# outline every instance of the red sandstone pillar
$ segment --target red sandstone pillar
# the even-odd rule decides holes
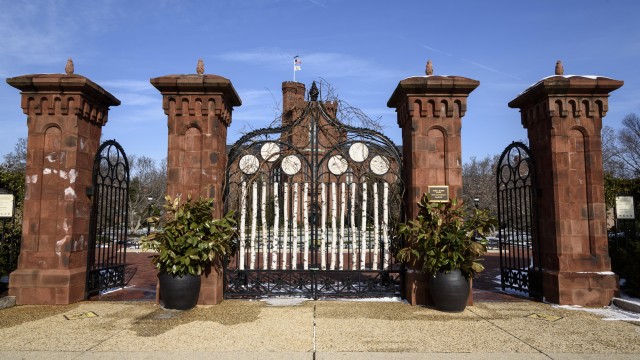
[[[222,76],[203,74],[203,68],[198,74],[180,75],[169,75],[151,79],[151,83],[163,94],[163,109],[168,118],[167,193],[172,196],[181,194],[184,200],[189,193],[194,198],[205,197],[214,198],[214,216],[221,217],[223,208],[222,195],[227,157],[226,147],[227,129],[231,122],[233,106],[241,106],[241,101],[230,81]],[[199,304],[216,304],[222,300],[223,281],[221,272],[214,270],[210,273],[203,275]]]
[[[433,76],[429,62],[427,66],[427,76],[418,76],[405,79],[400,82],[387,103],[387,107],[396,108],[398,123],[402,130],[404,182],[405,190],[405,207],[407,219],[414,219],[418,213],[417,203],[431,185],[448,185],[451,198],[462,199],[461,125],[461,119],[465,115],[468,95],[480,84],[477,80],[456,76]],[[427,293],[425,277],[409,271],[406,278],[405,295],[412,305],[430,303]]]
[[[86,189],[92,185],[92,174],[93,160],[99,146],[102,126],[106,123],[109,107],[120,105],[119,100],[84,76],[74,75],[69,67],[69,74],[44,74],[26,75],[7,79],[8,84],[22,91],[22,108],[27,117],[28,134],[26,182],[21,250],[17,269],[10,276],[9,292],[16,297],[16,304],[67,304],[83,300],[85,295],[89,225],[90,219],[91,201],[86,194]]]
[[[543,271],[543,294],[546,300],[555,303],[588,306],[607,306],[618,289],[618,278],[611,270],[607,239],[601,139],[602,119],[607,113],[609,93],[622,86],[623,82],[603,77],[581,76],[562,76],[562,68],[558,66],[557,75],[543,79],[525,91],[508,104],[510,108],[520,108],[522,124],[527,130],[533,158],[536,163],[537,174],[541,256]]]

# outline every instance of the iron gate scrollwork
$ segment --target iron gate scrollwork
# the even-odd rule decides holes
[[[542,299],[542,274],[540,256],[540,245],[538,233],[538,218],[536,202],[536,171],[534,161],[527,146],[519,142],[514,142],[507,147],[501,155],[497,170],[497,188],[501,277],[501,283],[503,291],[507,288],[525,293],[529,296],[538,299]]]
[[[101,145],[94,159],[93,173],[92,202],[88,259],[87,284],[86,291],[87,297],[97,294],[101,291],[125,286],[126,246],[127,240],[128,218],[129,164],[124,151],[120,145],[114,140],[108,140]]]
[[[317,100],[318,93],[314,82],[309,93],[310,98],[300,116],[280,127],[256,130],[246,135],[233,145],[229,153],[225,194],[225,210],[235,210],[239,226],[236,255],[225,260],[225,298],[238,298],[289,295],[307,297],[358,296],[399,296],[402,265],[394,262],[395,245],[391,239],[391,230],[400,219],[402,198],[401,157],[393,142],[374,130],[349,126],[335,119],[336,103],[324,103]]]

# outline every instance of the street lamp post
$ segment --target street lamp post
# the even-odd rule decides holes
[[[147,237],[150,233],[150,225],[149,218],[151,217],[152,213],[152,201],[155,200],[151,197],[149,197],[147,198],[148,202],[148,209],[147,228]]]

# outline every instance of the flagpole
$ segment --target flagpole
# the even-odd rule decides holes
[[[300,69],[300,63],[299,57],[297,54],[293,59],[293,81],[296,82],[296,71],[299,71]]]

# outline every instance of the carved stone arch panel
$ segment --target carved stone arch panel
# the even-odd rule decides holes
[[[582,99],[581,105],[584,116],[589,117],[593,117],[593,113],[589,100],[585,100],[587,99],[583,100]]]
[[[443,117],[449,116],[450,110],[449,104],[447,100],[445,99],[444,99],[440,101],[440,116]]]
[[[412,115],[414,116],[416,115],[422,117],[423,115],[423,104],[421,99],[416,99],[413,101],[412,108]]]
[[[554,102],[555,107],[554,112],[556,116],[566,117],[567,115],[566,107],[565,106],[562,100],[558,99]]]
[[[586,233],[582,236],[577,236],[572,243],[572,247],[578,247],[571,250],[577,253],[587,254],[593,252],[590,239],[592,235],[589,222],[593,215],[591,213],[588,206],[590,199],[589,189],[590,187],[588,174],[589,172],[589,163],[587,159],[588,152],[586,148],[588,140],[582,127],[574,127],[569,130],[567,137],[568,141],[567,151],[568,183],[572,185],[566,188],[570,192],[569,203],[565,205],[571,210],[566,214],[560,214],[571,221],[573,225],[579,226],[580,229],[584,229]]]
[[[167,101],[166,112],[167,110],[167,115],[176,114],[177,110],[177,106],[175,97],[168,97],[166,101]],[[169,126],[171,129],[171,122]]]
[[[47,96],[41,96],[39,103],[40,108],[38,112],[36,114],[40,115],[44,114],[48,114],[49,104],[49,100]]]
[[[197,133],[199,137],[203,132],[203,130],[200,125],[196,121],[192,121],[183,125],[183,126],[178,132],[179,135],[188,136],[186,135],[193,136]]]
[[[196,116],[200,116],[204,113],[206,109],[203,108],[203,103],[202,98],[198,97],[194,99],[194,112]]]
[[[58,115],[62,114],[62,100],[59,96],[55,96],[53,101],[54,103],[53,107],[52,108],[52,114],[56,114]]]
[[[437,184],[446,184],[447,178],[447,144],[447,133],[445,129],[439,126],[434,126],[429,129],[427,133],[428,152],[425,159],[422,161],[426,161],[426,167],[436,169],[433,181]]]
[[[189,114],[189,99],[185,97],[184,96],[181,100],[181,105],[179,113],[178,113],[175,115],[188,116]]]
[[[594,101],[594,104],[596,108],[597,114],[600,118],[604,117],[606,115],[606,111],[604,109],[604,105],[602,100],[599,99]]]
[[[50,131],[50,128],[57,128],[61,133],[63,130],[59,122],[48,121],[40,126],[40,128],[36,130],[38,132],[46,135],[47,132]]]
[[[568,102],[569,108],[569,112],[570,112],[572,117],[579,117],[580,115],[580,113],[575,100],[574,99],[570,99]]]
[[[454,100],[454,109],[453,116],[456,117],[460,117],[464,116],[464,112],[462,103],[459,99],[455,99],[457,100]]]
[[[435,101],[430,99],[427,104],[427,116],[437,117],[436,116],[436,105]]]

